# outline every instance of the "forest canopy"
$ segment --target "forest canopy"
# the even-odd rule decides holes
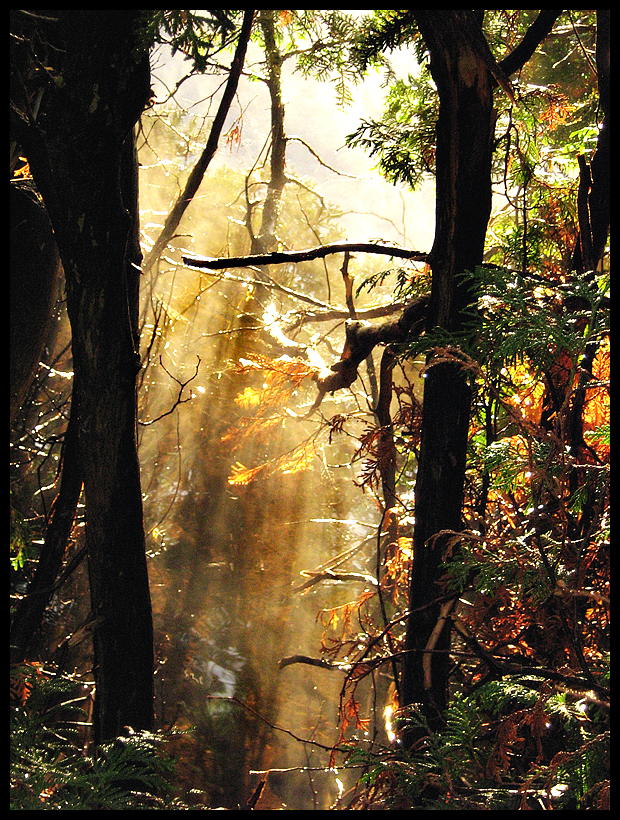
[[[610,43],[608,10],[124,10],[11,11],[11,807],[17,809],[341,809],[602,810],[609,809],[610,517]]]

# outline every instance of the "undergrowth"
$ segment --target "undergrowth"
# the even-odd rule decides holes
[[[395,748],[369,752],[359,747],[353,749],[347,765],[365,768],[349,808],[396,810],[414,807],[424,810],[609,810],[610,737],[604,713],[593,693],[573,694],[550,687],[544,680],[533,677],[510,677],[488,683],[469,696],[454,696],[445,716],[445,725],[441,731],[431,732],[418,712],[411,711],[400,719],[399,743]],[[399,745],[408,736],[407,744]]]
[[[136,810],[186,808],[175,799],[173,793],[174,762],[166,753],[166,738],[163,734],[128,730],[125,735],[92,750],[85,747],[84,697],[79,694],[75,680],[27,664],[11,670],[10,743],[10,810]]]

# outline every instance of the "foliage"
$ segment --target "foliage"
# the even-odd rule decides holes
[[[421,739],[408,750],[367,752],[355,747],[348,760],[348,766],[362,766],[367,770],[360,779],[359,791],[349,806],[354,809],[373,808],[397,809],[415,806],[420,809],[513,810],[533,808],[556,809],[608,809],[608,791],[610,756],[609,732],[589,716],[592,712],[592,698],[555,691],[535,676],[509,677],[486,684],[469,696],[455,695],[445,715],[445,728],[439,733],[429,732],[422,718],[414,713],[401,717],[400,726],[403,733],[422,728]],[[524,777],[521,783],[514,778],[517,769]]]
[[[204,73],[215,53],[226,48],[235,32],[235,22],[240,14],[239,10],[206,10],[207,17],[189,10],[154,10],[142,13],[144,46],[148,50],[155,44],[167,44],[171,49],[173,54],[179,52],[192,62],[193,70]]]
[[[422,67],[420,77],[409,76],[407,80],[397,79],[390,86],[383,115],[380,120],[363,120],[355,132],[347,137],[347,144],[353,147],[358,146],[367,150],[370,156],[377,158],[377,166],[387,179],[395,183],[403,183],[416,190],[425,178],[434,173],[435,160],[434,151],[434,138],[437,114],[436,97],[429,84],[428,69]]]
[[[10,555],[11,567],[13,571],[23,570],[25,561],[27,558],[31,557],[32,547],[32,535],[30,527],[28,523],[20,512],[11,505],[10,513],[11,517],[10,526]]]
[[[547,241],[553,241],[553,231],[542,231],[545,209],[561,227],[560,211],[570,204],[566,197],[559,194],[553,166],[558,166],[565,172],[576,165],[576,154],[594,148],[596,126],[593,121],[597,100],[594,77],[586,48],[592,48],[593,24],[592,12],[579,10],[555,36],[546,43],[544,53],[529,62],[517,80],[519,99],[516,109],[502,94],[497,97],[498,122],[495,179],[513,192],[520,187],[525,197],[530,186],[537,201],[526,204],[535,212],[529,218],[529,251],[537,232],[545,234]],[[355,50],[361,68],[365,69],[375,61],[386,61],[385,52],[409,46],[417,57],[417,71],[406,78],[392,78],[381,118],[363,121],[347,139],[348,145],[364,147],[377,161],[377,167],[389,180],[417,188],[423,179],[434,175],[435,153],[435,126],[438,114],[438,101],[424,44],[418,32],[414,17],[410,11],[379,10],[369,17]],[[537,12],[526,10],[485,10],[483,29],[498,61],[516,45]],[[538,185],[533,185],[532,173],[539,175]],[[518,243],[518,227],[513,239]]]
[[[361,78],[361,72],[351,57],[351,50],[358,37],[359,24],[356,16],[340,10],[280,10],[278,32],[282,45],[287,40],[284,52],[284,59],[288,56],[295,57],[297,64],[297,70],[305,76],[313,76],[322,81],[332,81],[335,90],[337,103],[343,107],[351,102],[350,86],[359,82]]]
[[[82,707],[85,698],[76,697],[77,682],[34,666],[23,666],[12,669],[12,679],[10,776],[11,786],[11,810],[127,810],[172,808],[165,800],[171,793],[170,779],[173,767],[163,752],[164,738],[147,732],[132,732],[103,745],[89,754],[80,750]]]
[[[377,531],[373,579],[360,594],[321,613],[323,655],[346,670],[341,695],[341,743],[353,742],[350,764],[368,766],[350,808],[608,808],[609,540],[609,276],[606,260],[597,274],[571,271],[571,259],[578,232],[576,212],[577,164],[570,151],[594,149],[596,90],[588,74],[586,42],[591,45],[591,17],[582,12],[519,77],[519,106],[500,101],[495,178],[506,194],[506,204],[491,220],[486,265],[465,275],[476,301],[469,321],[459,334],[431,333],[398,350],[403,370],[424,355],[427,369],[448,360],[467,370],[474,392],[463,531],[446,539],[444,584],[446,616],[454,622],[453,690],[444,728],[432,734],[417,715],[399,713],[397,691],[392,693],[390,710],[401,719],[401,737],[415,740],[408,753],[390,747],[377,752],[367,740],[371,721],[362,708],[364,682],[376,688],[376,676],[391,670],[398,687],[397,667],[407,613],[407,576],[411,553],[407,525],[411,515],[412,478],[408,469],[419,438],[411,414],[393,413],[390,433],[400,452],[399,510],[384,516]],[[393,82],[383,120],[363,124],[349,140],[370,150],[388,178],[414,185],[433,170],[433,128],[437,105],[424,60],[418,77]],[[408,12],[377,12],[362,58],[416,39]],[[488,37],[499,58],[517,42],[532,19],[530,12],[485,14]],[[375,426],[359,436],[362,487],[377,492],[382,466],[381,429]],[[420,283],[398,270],[370,275],[361,287],[371,290],[395,274],[395,294],[415,297]],[[341,414],[326,425],[329,438],[348,429]],[[400,386],[397,396],[415,406],[415,391]],[[581,25],[582,51],[568,35]],[[552,70],[561,58],[572,66],[566,74]]]

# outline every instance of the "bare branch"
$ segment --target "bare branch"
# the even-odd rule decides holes
[[[349,387],[357,378],[359,364],[366,359],[378,344],[401,344],[413,335],[420,335],[425,327],[429,296],[423,296],[408,304],[403,310],[399,318],[371,327],[359,321],[348,322],[345,344],[341,359],[331,367],[332,374],[324,377],[317,377],[318,396],[309,413],[313,413],[320,405],[325,394]],[[300,251],[281,251],[237,257],[221,258],[183,257],[183,263],[194,268],[218,270],[234,267],[246,267],[299,262],[322,258],[330,254],[345,253],[345,260],[351,252],[378,254],[427,263],[430,255],[389,244],[341,242]]]
[[[320,165],[337,174],[337,175],[352,179],[360,180],[360,177],[340,171],[326,163],[312,147],[311,145],[302,138],[298,136],[287,136],[287,141],[296,141],[302,144],[315,158]]]
[[[520,70],[531,57],[536,49],[545,39],[551,31],[555,22],[561,14],[563,10],[542,10],[536,19],[529,27],[521,41],[509,55],[500,61],[499,67],[508,77]]]
[[[280,670],[287,666],[295,664],[304,664],[314,666],[332,671],[342,671],[346,672],[350,670],[352,664],[348,663],[333,662],[323,658],[315,658],[298,654],[283,658],[279,661],[278,666]]]
[[[376,578],[367,573],[358,573],[352,572],[336,573],[329,569],[320,572],[304,571],[300,574],[310,579],[295,589],[298,591],[303,591],[322,581],[340,583],[354,581],[359,581],[374,587],[378,586]]]
[[[246,267],[299,262],[322,258],[332,254],[348,252],[353,252],[387,255],[412,261],[427,262],[429,257],[427,253],[415,251],[392,245],[369,242],[365,243],[361,242],[357,243],[342,242],[329,244],[311,249],[296,251],[277,251],[269,253],[226,258],[204,257],[192,257],[182,256],[183,263],[191,267],[218,270],[233,267]]]
[[[349,387],[357,379],[359,364],[366,359],[374,347],[380,344],[388,345],[401,344],[411,337],[420,335],[425,328],[429,296],[422,296],[410,303],[403,311],[399,318],[374,326],[369,326],[359,322],[351,322],[347,323],[345,346],[340,360],[331,366],[332,374],[317,379],[319,394],[310,412],[314,412],[319,406],[325,393]]]

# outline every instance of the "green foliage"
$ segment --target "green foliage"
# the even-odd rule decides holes
[[[448,334],[442,331],[426,335],[425,340],[414,340],[406,354],[414,356],[437,347],[451,346],[496,373],[507,367],[520,364],[528,360],[537,377],[557,361],[559,352],[563,351],[568,357],[577,358],[583,354],[587,345],[601,342],[610,331],[610,315],[608,306],[609,276],[573,275],[565,280],[544,279],[537,275],[522,275],[508,268],[486,265],[462,275],[472,293],[477,294],[477,303],[461,332]],[[403,288],[400,295],[417,295],[417,287]]]
[[[305,76],[312,76],[321,81],[332,81],[335,90],[337,103],[343,107],[352,101],[350,86],[360,81],[362,73],[351,57],[352,44],[356,44],[358,37],[359,23],[356,17],[341,10],[294,10],[289,12],[280,12],[282,21],[281,30],[287,29],[288,41],[285,53],[296,57],[298,70]]]
[[[419,36],[413,13],[409,10],[375,10],[365,23],[364,29],[355,48],[354,55],[364,71],[371,65],[385,65],[384,53],[408,45],[414,45],[418,62],[423,62],[424,56],[424,46]]]
[[[206,17],[189,10],[155,10],[143,13],[143,35],[144,47],[149,49],[156,44],[165,44],[171,47],[173,54],[180,53],[193,62],[193,69],[200,73],[205,71],[209,60],[215,52],[230,44],[240,12],[236,10],[206,10]]]
[[[11,745],[10,754],[11,810],[109,810],[156,809],[167,807],[163,799],[169,794],[172,765],[162,752],[163,737],[145,732],[129,732],[126,736],[105,744],[88,755],[80,750],[79,718],[83,716],[75,697],[76,683],[58,675],[42,673],[39,669],[26,666],[12,669],[12,698],[10,722]]]
[[[23,569],[26,558],[31,557],[32,547],[32,536],[29,524],[21,513],[11,506],[10,533],[10,561],[12,569],[16,571]]]
[[[547,808],[586,808],[585,797],[599,791],[609,777],[609,734],[587,716],[589,700],[563,691],[555,691],[539,677],[508,676],[488,683],[469,696],[455,694],[445,715],[445,727],[434,733],[429,730],[420,714],[412,709],[400,722],[400,732],[419,736],[409,752],[399,748],[371,752],[355,747],[348,760],[348,766],[361,766],[366,769],[358,784],[358,797],[353,807],[363,808],[366,800],[374,807],[389,809],[415,808],[429,810],[447,809],[491,810],[527,808],[530,798]]]
[[[351,761],[367,767],[354,808],[512,810],[533,808],[574,809],[607,808],[609,745],[605,683],[609,634],[609,472],[605,447],[609,445],[608,400],[609,279],[606,259],[598,273],[574,274],[572,260],[578,233],[576,198],[579,175],[576,153],[590,158],[595,147],[597,90],[593,69],[594,25],[590,11],[567,12],[548,40],[514,80],[518,105],[498,93],[493,185],[505,195],[505,206],[491,217],[484,266],[465,274],[461,283],[471,295],[472,310],[457,334],[434,330],[399,352],[406,361],[426,354],[427,368],[446,361],[464,368],[475,396],[470,431],[463,528],[446,551],[443,591],[462,595],[453,615],[454,628],[452,690],[443,728],[434,734],[415,711],[403,716],[402,733],[411,751],[354,752]],[[414,186],[434,170],[434,125],[438,100],[423,58],[417,76],[393,81],[382,118],[362,124],[348,141],[369,151],[387,178]],[[411,12],[377,12],[361,53],[368,62],[377,54],[416,41]],[[498,61],[513,50],[538,12],[525,10],[485,11],[482,28]],[[415,298],[417,283],[397,274],[397,298]],[[389,270],[368,278],[361,286],[371,289],[387,279]],[[531,669],[529,677],[507,673]]]
[[[590,12],[580,12],[546,45],[544,53],[529,62],[516,81],[519,89],[518,111],[502,96],[498,99],[497,150],[494,170],[496,182],[511,190],[511,197],[520,187],[525,197],[533,191],[534,201],[527,201],[528,221],[525,240],[519,236],[519,226],[515,229],[514,240],[517,250],[528,247],[528,264],[535,264],[533,245],[551,241],[547,229],[549,210],[561,210],[571,199],[558,193],[558,178],[574,173],[577,153],[592,153],[598,131],[594,123],[597,91],[586,47],[592,48],[594,23]],[[363,121],[347,141],[348,145],[363,147],[377,160],[377,167],[389,180],[416,188],[424,177],[434,174],[434,134],[438,111],[438,101],[424,46],[411,11],[379,10],[368,18],[353,53],[363,71],[372,65],[387,64],[385,53],[405,46],[414,50],[419,71],[405,80],[391,76],[384,112],[381,118]],[[489,10],[484,13],[483,29],[492,50],[499,61],[515,46],[537,14],[528,10]],[[522,259],[519,251],[514,258]],[[532,186],[535,179],[541,184]]]
[[[414,191],[426,177],[434,175],[435,166],[434,139],[437,115],[437,97],[429,81],[429,72],[423,69],[419,77],[409,76],[408,81],[396,80],[390,86],[383,115],[379,120],[363,120],[357,130],[347,137],[347,146],[361,147],[368,151],[369,155],[377,160],[377,167],[386,178],[394,183],[405,183]]]
[[[415,190],[426,177],[434,175],[435,165],[435,130],[438,113],[438,97],[431,77],[424,45],[419,35],[412,11],[375,11],[367,21],[354,53],[364,71],[371,65],[387,65],[389,82],[383,115],[378,119],[363,120],[357,129],[347,137],[347,145],[354,147],[363,147],[377,162],[377,168],[387,179],[395,183],[403,183]],[[406,80],[397,78],[392,75],[383,52],[405,47],[412,47],[417,58],[418,70],[415,75],[410,74]]]
[[[586,345],[593,341],[600,342],[609,331],[609,311],[601,307],[608,292],[609,283],[607,277],[592,281],[590,277],[575,275],[563,283],[556,283],[533,276],[519,276],[508,270],[499,268],[480,268],[472,277],[477,280],[475,287],[479,293],[478,306],[482,319],[478,358],[482,362],[494,361],[497,367],[517,364],[527,357],[538,374],[556,362],[560,349],[572,357],[582,354]]]
[[[419,275],[412,276],[411,269],[397,267],[395,268],[382,269],[366,277],[359,285],[355,293],[356,299],[364,290],[371,291],[378,287],[385,285],[390,277],[395,277],[390,285],[391,291],[396,299],[411,299],[428,292],[430,285],[427,276]]]

